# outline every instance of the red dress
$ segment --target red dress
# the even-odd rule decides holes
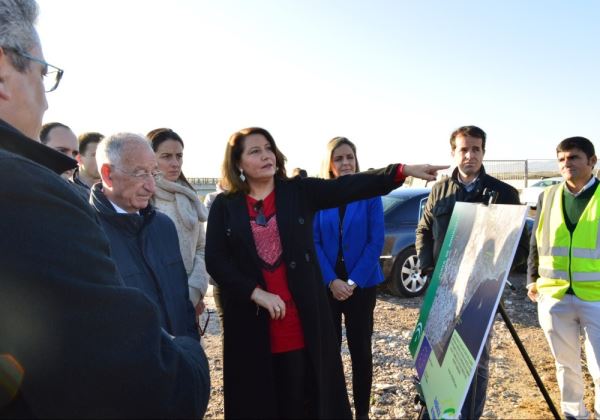
[[[286,314],[284,318],[279,320],[270,319],[270,327],[271,349],[272,353],[280,353],[303,349],[305,345],[302,327],[296,306],[288,286],[286,266],[282,260],[282,249],[277,222],[275,203],[275,190],[262,200],[258,200],[246,195],[247,206],[250,218],[250,224],[258,256],[262,264],[261,268],[267,291],[278,295],[285,303]]]

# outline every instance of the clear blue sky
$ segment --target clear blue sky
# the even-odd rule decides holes
[[[356,143],[362,168],[382,166],[392,161],[450,163],[448,136],[458,125],[477,124],[488,133],[487,159],[554,158],[554,146],[565,137],[577,135],[587,136],[600,147],[600,1],[435,1],[373,0],[365,1],[267,0],[39,0],[41,12],[38,27],[47,61],[66,70],[60,88],[48,96],[50,108],[44,121],[60,121],[71,126],[75,132],[98,131],[108,134],[122,130],[143,133],[163,125],[180,132],[186,144],[184,170],[188,176],[218,176],[227,137],[240,128],[257,125],[269,129],[288,158],[288,170],[299,165],[316,173],[327,141],[333,136],[344,135]]]

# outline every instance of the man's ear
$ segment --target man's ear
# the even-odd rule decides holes
[[[11,70],[16,71],[13,66],[10,57],[6,53],[5,49],[0,46],[0,100],[8,100],[10,96],[7,84],[7,76]]]
[[[101,168],[100,171],[102,181],[103,185],[107,186],[108,188],[112,188],[112,169],[110,165],[106,163],[104,163]]]
[[[76,157],[75,155],[75,159],[78,163],[80,167],[82,165],[81,154],[82,153],[77,153]]]
[[[592,170],[595,166],[597,162],[597,157],[598,156],[594,155],[589,159],[590,164],[592,168]]]

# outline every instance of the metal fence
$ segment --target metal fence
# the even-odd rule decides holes
[[[189,183],[193,186],[198,196],[203,199],[205,195],[211,192],[216,191],[216,185],[219,179],[220,178],[201,177],[203,178],[187,178]]]
[[[195,186],[198,185],[214,185],[218,182],[219,178],[215,178],[204,177],[200,178],[187,178],[190,183],[191,184]]]
[[[552,159],[537,160],[487,160],[483,162],[487,173],[514,186],[517,189],[525,188],[531,183],[543,178],[560,176],[558,169],[557,161]]]
[[[492,176],[510,184],[516,188],[521,189],[525,188],[532,183],[540,179],[550,177],[560,176],[558,169],[557,161],[552,159],[530,159],[526,160],[484,160],[483,164],[487,173]],[[424,185],[424,181],[411,179],[407,183],[412,186],[420,186]]]
[[[484,165],[487,173],[514,186],[515,188],[520,189],[525,188],[532,183],[540,179],[549,177],[560,176],[556,160],[550,159],[530,159],[526,160],[484,160]],[[202,177],[204,178],[188,178],[188,180],[194,187],[198,193],[203,195],[214,190],[219,178]],[[406,184],[413,186],[420,186],[424,185],[424,181],[413,179],[409,179]]]

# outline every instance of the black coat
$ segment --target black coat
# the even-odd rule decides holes
[[[176,336],[187,336],[199,340],[198,332],[194,308],[189,298],[188,280],[180,251],[178,237],[174,223],[168,216],[156,211],[150,204],[138,214],[129,214],[117,213],[102,191],[102,184],[98,183],[91,190],[90,202],[99,215],[103,228],[109,239],[112,256],[125,285],[142,290],[156,305],[159,311],[162,327],[170,334]]]
[[[314,390],[317,400],[316,414],[322,418],[339,418],[351,416],[341,360],[328,304],[326,289],[322,282],[313,240],[313,215],[320,209],[336,207],[349,202],[385,194],[396,187],[394,177],[397,167],[392,165],[385,169],[327,180],[310,178],[276,181],[275,194],[278,227],[283,250],[283,261],[287,266],[288,284],[298,310],[304,333],[306,349],[315,378]],[[212,205],[207,228],[206,257],[207,270],[219,286],[222,296],[224,319],[224,374],[225,416],[231,418],[241,417],[270,418],[277,416],[269,333],[269,313],[251,301],[250,296],[257,285],[266,288],[253,238],[244,194],[220,194]]]
[[[10,354],[23,369],[24,376],[11,403],[2,394],[7,388],[0,386],[0,417],[94,417],[201,417],[205,411],[210,391],[207,360],[198,342],[187,337],[172,340],[161,331],[155,307],[140,291],[124,287],[111,258],[108,241],[92,208],[57,174],[75,166],[75,161],[39,143],[29,139],[0,119],[0,354]],[[0,383],[6,384],[6,366],[0,364]]]

